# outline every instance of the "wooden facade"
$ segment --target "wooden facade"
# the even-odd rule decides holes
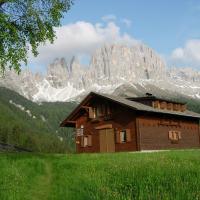
[[[152,150],[165,149],[188,148],[199,148],[200,144],[199,123],[200,115],[186,110],[186,106],[182,103],[166,101],[162,99],[148,98],[131,98],[125,99],[108,95],[98,94],[91,92],[78,106],[61,124],[61,126],[68,127],[75,127],[76,149],[78,153],[87,152],[114,152],[129,151]]]
[[[150,150],[167,149],[180,148],[178,149],[185,148],[198,148],[200,144],[199,137],[199,125],[198,120],[193,120],[172,118],[164,118],[149,116],[141,116],[139,117],[138,118],[138,132],[140,139],[140,150]]]

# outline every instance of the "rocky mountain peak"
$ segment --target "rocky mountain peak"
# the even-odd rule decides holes
[[[94,52],[91,58],[90,64],[87,68],[83,66],[75,56],[67,61],[63,58],[56,58],[47,68],[47,73],[44,75],[38,74],[34,74],[29,70],[22,71],[19,77],[12,71],[6,72],[6,76],[4,79],[0,78],[0,85],[7,87],[16,91],[26,97],[34,101],[66,101],[93,90],[108,93],[113,93],[117,88],[117,93],[129,91],[128,93],[133,92],[136,96],[142,93],[139,91],[164,91],[170,89],[173,94],[179,93],[186,94],[191,97],[200,98],[200,73],[188,68],[168,68],[163,60],[155,51],[143,44],[139,43],[131,46],[114,44],[115,45],[105,45]],[[130,85],[127,87],[123,87],[123,85]],[[135,88],[134,90],[129,87]]]
[[[164,74],[166,70],[166,66],[164,62],[153,50],[142,44],[138,44],[140,45],[135,45],[130,47],[123,45],[109,45],[111,46],[106,45],[96,51],[92,57],[91,62],[91,67],[94,70],[96,78],[102,77],[107,78],[111,80],[118,78],[125,79],[128,81],[132,81],[135,79],[139,79],[141,78],[146,79],[151,79],[155,78],[158,79],[162,79]]]
[[[73,56],[70,62],[70,73],[75,75],[77,73],[81,71],[82,69],[81,65],[78,58],[75,56]]]

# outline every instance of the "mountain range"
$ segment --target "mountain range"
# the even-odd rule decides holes
[[[74,57],[69,61],[67,61],[63,58],[56,58],[47,68],[46,74],[34,73],[27,69],[22,71],[20,75],[18,75],[12,71],[6,71],[4,77],[0,78],[0,86],[8,88],[16,92],[30,100],[36,102],[54,102],[59,101],[63,102],[75,100],[80,100],[84,95],[90,91],[102,92],[107,93],[111,93],[122,96],[141,96],[148,92],[152,93],[157,96],[171,98],[189,97],[199,99],[200,97],[200,72],[196,71],[191,68],[169,68],[161,57],[153,50],[145,45],[140,43],[133,46],[121,45],[117,44],[111,45],[105,45],[95,51],[91,57],[90,63],[87,66],[80,64],[78,58]]]

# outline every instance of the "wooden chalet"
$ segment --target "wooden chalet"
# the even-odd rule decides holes
[[[187,110],[186,104],[178,102],[170,101],[155,97],[149,94],[145,97],[131,98],[126,98],[105,94],[99,94],[92,92],[85,97],[85,98],[61,124],[62,127],[75,127],[75,135],[76,149],[78,153],[85,152],[109,152],[132,151],[151,150],[170,149],[199,148],[200,144],[199,124],[200,114]]]

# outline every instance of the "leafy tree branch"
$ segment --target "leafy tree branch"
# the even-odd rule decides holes
[[[73,3],[73,0],[26,0],[28,1],[20,0],[0,0],[0,71],[4,72],[6,68],[14,69],[15,71],[19,73],[21,68],[21,64],[23,63],[27,64],[27,55],[29,48],[30,48],[34,56],[38,55],[37,49],[40,44],[49,41],[53,43],[55,36],[54,27],[60,26],[60,21],[64,14],[64,13],[68,11]]]

